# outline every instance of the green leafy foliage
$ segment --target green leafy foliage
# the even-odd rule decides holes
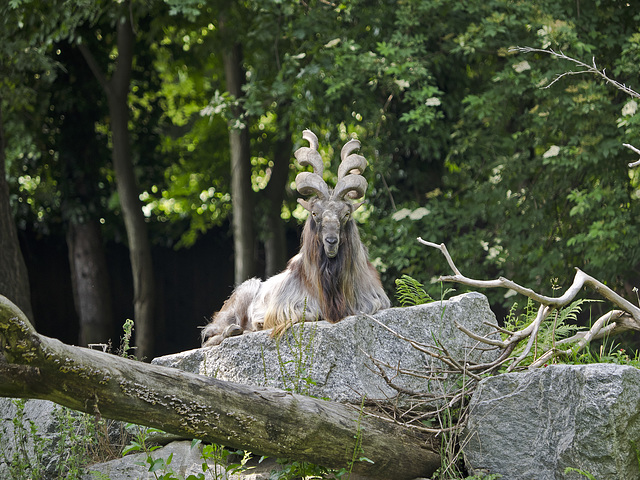
[[[281,466],[281,470],[276,470],[272,471],[269,480],[293,480],[299,478],[319,479],[326,478],[326,475],[330,473],[329,469],[306,462],[294,461],[287,459],[278,459],[277,461]]]
[[[247,463],[252,454],[238,450],[230,450],[223,446],[215,444],[203,444],[200,440],[194,439],[191,444],[192,449],[196,448],[200,450],[202,472],[184,477],[176,473],[171,466],[174,454],[170,454],[167,458],[152,452],[159,450],[160,446],[150,444],[150,435],[164,433],[160,430],[138,426],[130,424],[127,428],[136,429],[136,435],[124,450],[123,455],[131,453],[143,453],[145,458],[144,462],[137,462],[139,466],[147,467],[149,472],[153,474],[156,480],[203,480],[207,478],[214,480],[228,480],[231,475],[235,475],[250,469]],[[235,462],[235,458],[240,459]]]
[[[584,315],[580,315],[585,305],[597,303],[601,301],[583,298],[574,301],[565,307],[552,311],[547,319],[541,323],[534,340],[534,347],[524,360],[523,364],[530,364],[546,351],[555,347],[557,342],[570,337],[577,333],[588,329],[588,325],[584,325]],[[627,354],[625,350],[605,339],[604,342],[596,342],[589,348],[563,357],[558,360],[562,363],[575,364],[603,363],[611,363],[638,366],[637,353],[634,358]],[[531,299],[527,299],[527,303],[520,313],[518,303],[513,303],[504,321],[505,329],[513,332],[525,329],[535,320],[539,312],[537,307]],[[513,355],[518,356],[524,351],[529,338],[529,336],[518,344],[514,350]],[[506,338],[506,334],[502,333],[503,339]]]
[[[534,302],[529,298],[527,298],[527,302],[522,313],[518,313],[519,304],[515,302],[512,304],[507,315],[504,320],[504,326],[506,330],[512,331],[517,331],[522,329],[529,325],[534,319],[537,313],[537,308]],[[503,334],[503,340],[507,336]]]
[[[203,460],[202,468],[205,475],[208,473],[216,480],[226,480],[229,475],[234,475],[239,474],[253,468],[246,465],[252,454],[241,450],[231,450],[219,445],[213,444],[202,445],[201,452],[201,456]],[[192,448],[196,447],[200,444],[200,440],[193,440],[192,444]],[[211,470],[207,464],[212,461],[214,465],[214,471]],[[218,473],[218,465],[224,469],[224,473]],[[232,457],[238,459],[238,461],[232,461]]]
[[[403,275],[402,277],[396,280],[396,297],[401,307],[412,306],[432,302],[433,300],[426,292],[423,288],[423,285],[408,275]]]
[[[518,54],[510,49],[518,44],[554,48],[583,59],[591,59],[632,86],[637,74],[639,14],[623,3],[607,0],[597,6],[541,2],[474,1],[372,2],[346,0],[338,4],[271,1],[241,3],[225,11],[243,48],[246,79],[243,98],[233,99],[225,89],[220,53],[225,40],[219,37],[216,6],[194,2],[169,2],[155,22],[140,16],[152,26],[139,39],[147,48],[138,65],[131,94],[132,127],[147,218],[157,241],[179,246],[191,246],[204,231],[225,221],[230,209],[227,127],[236,118],[229,115],[239,101],[245,113],[242,122],[251,134],[254,191],[261,193],[268,183],[277,139],[288,136],[300,144],[299,131],[310,127],[321,135],[324,160],[336,162],[338,148],[350,137],[359,137],[369,162],[367,219],[361,231],[388,290],[402,274],[438,276],[446,265],[413,240],[419,235],[436,242],[445,242],[465,275],[477,277],[505,276],[534,287],[551,273],[566,281],[575,265],[617,288],[633,277],[640,254],[636,241],[640,174],[625,167],[630,155],[620,144],[639,138],[637,104],[597,78],[570,75],[543,89],[573,65],[541,54]],[[40,145],[32,129],[11,120],[10,162],[27,166],[27,171],[11,170],[19,186],[22,222],[30,209],[41,223],[51,224],[64,202],[64,175],[46,155],[60,148]],[[11,37],[35,45],[33,38],[61,38],[85,22],[96,22],[97,9],[76,18],[68,12],[45,29],[25,36],[30,19]],[[55,74],[60,55],[30,49],[40,60],[16,57],[25,73],[37,69]],[[44,4],[33,1],[13,5],[11,22]],[[113,39],[101,22],[91,23],[104,38],[96,43],[108,50]],[[47,91],[42,74],[39,86],[27,94],[5,96],[22,100]],[[113,178],[107,167],[102,183],[107,187],[98,196],[112,196]],[[287,219],[295,205],[289,197],[282,211]],[[34,83],[15,78],[11,88]],[[507,301],[490,292],[492,304]],[[104,199],[99,210],[116,208]],[[7,42],[6,51],[24,46]],[[92,39],[83,29],[83,42]],[[31,169],[30,164],[51,166]],[[298,171],[289,170],[290,181]]]
[[[0,446],[0,453],[4,461],[8,467],[8,472],[12,479],[19,480],[26,478],[41,479],[45,478],[45,468],[43,464],[43,453],[48,446],[46,440],[40,435],[34,422],[26,419],[24,410],[25,406],[25,400],[12,400],[13,403],[16,408],[16,413],[12,421],[12,435],[15,448],[11,456],[7,455],[5,441]],[[2,438],[9,438],[6,427],[3,427]],[[33,443],[33,453],[29,452],[29,444]]]
[[[446,83],[447,73],[455,78],[439,98],[446,116],[434,122],[427,142],[438,150],[440,170],[419,149],[411,153],[412,161],[421,161],[421,170],[412,169],[407,178],[386,172],[389,190],[376,196],[376,207],[365,227],[373,258],[380,259],[386,286],[401,274],[437,276],[448,269],[441,257],[414,243],[416,235],[447,246],[461,271],[471,278],[495,278],[501,275],[537,288],[551,272],[565,282],[574,274],[568,266],[580,267],[616,288],[631,278],[640,253],[634,244],[637,203],[637,174],[626,167],[629,156],[621,144],[638,138],[636,104],[594,76],[567,76],[545,89],[557,75],[571,69],[572,65],[541,55],[522,55],[509,50],[514,45],[548,46],[582,58],[594,58],[603,69],[616,64],[622,81],[635,81],[629,59],[635,58],[638,15],[622,5],[604,1],[601,12],[588,7],[577,18],[574,5],[491,2],[466,2],[464,6],[451,6],[447,22],[450,35],[430,40],[430,59],[446,53],[449,62],[432,71],[437,82]],[[395,154],[389,170],[401,172],[405,166]],[[489,291],[491,303],[507,306],[509,301]],[[621,21],[614,33],[605,23],[607,18]],[[428,212],[416,219],[402,213],[415,212],[422,207]],[[406,146],[407,131],[398,143]],[[395,213],[386,200],[394,198]],[[403,23],[398,23],[397,35],[401,35]]]
[[[580,469],[569,467],[567,467],[564,471],[565,474],[570,473],[576,473],[580,475],[585,477],[590,480],[597,480],[595,476],[590,473]]]
[[[317,326],[317,320],[308,322],[305,321],[306,311],[305,307],[302,321],[291,327],[282,335],[276,339],[276,349],[281,378],[283,382],[285,390],[304,395],[310,396],[311,388],[317,384],[312,376],[311,367],[312,369],[314,356],[313,343]],[[289,351],[293,353],[293,358],[286,360],[282,354],[281,347],[282,342],[286,344]]]
[[[110,444],[107,421],[63,407],[55,406],[53,412],[58,427],[53,438],[50,432],[39,431],[35,422],[27,417],[25,412],[26,400],[11,400],[17,411],[11,422],[12,426],[11,432],[3,425],[0,437],[6,440],[0,444],[0,458],[7,467],[9,478],[14,480],[51,478],[52,475],[61,480],[78,480],[84,477],[87,465],[106,459],[115,458],[114,447]],[[55,453],[57,460],[55,465],[45,464],[45,455]],[[10,444],[14,447],[13,452],[9,454],[6,447]]]

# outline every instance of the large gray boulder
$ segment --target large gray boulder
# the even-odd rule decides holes
[[[597,479],[624,480],[640,478],[640,370],[632,367],[609,364],[594,364],[581,366],[555,365],[522,373],[510,373],[482,380],[471,401],[469,421],[461,441],[467,464],[472,471],[502,474],[505,480],[553,480],[586,478],[575,472],[564,473],[566,468],[577,469],[589,473]]]
[[[383,402],[395,398],[398,392],[380,375],[379,368],[383,370],[391,382],[402,390],[420,392],[432,392],[438,397],[455,381],[451,376],[444,382],[429,379],[427,374],[443,368],[441,362],[413,347],[406,339],[422,344],[435,352],[442,353],[437,348],[444,347],[457,361],[487,362],[495,358],[496,352],[478,348],[477,343],[454,326],[457,322],[480,334],[489,334],[496,331],[490,326],[497,323],[485,296],[479,293],[467,293],[450,299],[413,307],[387,309],[373,315],[388,330],[366,315],[349,317],[336,324],[320,321],[294,325],[279,339],[273,339],[268,331],[256,332],[226,339],[221,345],[157,358],[151,363],[179,368],[194,373],[214,376],[218,379],[252,385],[271,386],[347,403],[360,404],[363,398]],[[402,373],[417,372],[419,376]],[[404,337],[400,338],[388,329]]]

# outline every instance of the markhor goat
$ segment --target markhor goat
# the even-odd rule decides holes
[[[352,217],[353,212],[363,204],[347,200],[364,197],[368,184],[362,174],[367,164],[365,157],[351,153],[360,147],[359,141],[351,140],[342,147],[337,185],[332,191],[323,179],[323,162],[318,151],[318,139],[310,130],[304,130],[302,137],[310,143],[310,147],[302,147],[294,153],[300,165],[313,167],[313,172],[301,172],[296,178],[297,189],[303,196],[315,195],[309,200],[298,199],[299,203],[310,212],[302,233],[300,252],[290,260],[284,271],[264,281],[253,278],[240,284],[202,332],[203,346],[218,345],[226,337],[263,329],[271,329],[277,335],[296,322],[320,319],[335,323],[347,316],[360,313],[372,314],[391,305],[382,287],[378,274],[368,259],[368,253],[359,236],[357,226]]]

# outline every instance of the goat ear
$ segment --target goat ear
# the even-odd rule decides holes
[[[359,202],[352,204],[352,212],[354,212],[359,208],[366,202],[362,201],[360,202]]]
[[[310,202],[301,198],[298,198],[297,201],[301,206],[310,212],[311,210]]]

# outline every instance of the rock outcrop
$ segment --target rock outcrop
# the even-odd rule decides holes
[[[608,364],[554,365],[522,373],[503,374],[483,380],[472,398],[468,424],[462,440],[466,461],[472,471],[502,474],[505,480],[541,480],[586,478],[570,469],[580,470],[598,479],[614,479],[623,480],[640,478],[640,370],[633,367]]]
[[[39,468],[48,476],[54,477],[57,458],[53,453],[59,437],[59,422],[56,413],[57,406],[53,402],[38,400],[30,400],[21,405],[19,401],[0,397],[0,478],[11,478],[9,470],[10,465],[17,463],[19,458],[24,462],[34,462],[42,449]],[[21,420],[21,427],[15,428],[14,420]],[[34,427],[38,433],[37,437],[30,435]]]
[[[384,402],[395,398],[398,392],[388,384],[380,374],[378,368],[382,368],[394,384],[407,391],[442,393],[449,383],[426,379],[425,374],[444,367],[441,362],[413,347],[406,339],[428,347],[436,353],[441,346],[458,361],[488,362],[495,358],[496,352],[478,348],[478,344],[455,327],[456,322],[475,332],[485,335],[496,331],[489,325],[497,323],[484,294],[468,293],[450,299],[412,307],[386,309],[375,314],[374,318],[384,326],[367,316],[353,316],[333,325],[323,321],[294,325],[278,341],[271,338],[268,331],[250,333],[241,336],[228,338],[219,346],[189,351],[154,359],[152,363],[179,368],[190,372],[213,376],[222,380],[291,390],[340,402],[360,404],[363,398]],[[420,376],[412,376],[400,372],[418,372]]]
[[[382,325],[367,316],[353,316],[333,325],[326,322],[310,322],[292,327],[278,342],[270,337],[268,332],[258,332],[227,339],[219,346],[189,351],[154,359],[155,364],[180,368],[191,372],[215,376],[220,379],[248,384],[272,386],[330,399],[359,405],[365,395],[368,400],[396,401],[398,392],[379,375],[378,367],[383,369],[391,381],[403,389],[419,392],[431,391],[437,396],[456,380],[450,375],[442,382],[427,378],[424,374],[442,367],[440,362],[413,347],[410,343],[391,332],[433,349],[443,347],[460,361],[490,361],[496,353],[478,349],[476,343],[454,327],[456,321],[470,329],[485,334],[490,333],[496,321],[485,296],[478,293],[469,293],[444,301],[414,307],[389,309],[377,313],[375,317]],[[153,453],[164,459],[173,453],[174,471],[183,473],[202,470],[199,453],[188,448],[182,442],[159,449]],[[39,435],[55,435],[59,427],[54,418],[54,406],[50,401],[27,401],[26,410]],[[145,459],[133,456],[90,467],[96,474],[119,478],[120,473],[143,468],[135,465]],[[8,409],[3,416],[4,424],[10,431],[13,412],[10,399],[0,399]],[[55,449],[49,447],[41,460],[47,465],[56,464]],[[268,478],[268,473],[252,470],[247,478]],[[417,372],[422,376],[404,375],[402,371]],[[0,478],[4,466],[0,458]],[[9,432],[3,439],[12,437]]]
[[[454,326],[456,322],[480,334],[490,334],[496,321],[485,297],[477,293],[468,293],[448,300],[415,307],[390,309],[376,313],[375,318],[354,315],[333,326],[323,321],[293,326],[277,342],[264,331],[227,339],[219,346],[188,351],[155,359],[154,363],[244,384],[277,387],[337,401],[359,405],[364,397],[381,402],[410,402],[407,391],[442,393],[455,383],[455,375],[428,376],[442,367],[441,363],[413,346],[407,339],[435,350],[442,349],[459,362],[489,362],[498,352],[483,349]],[[640,370],[628,366],[595,364],[578,366],[556,365],[525,372],[504,374],[482,380],[471,400],[468,424],[460,439],[466,462],[471,473],[499,473],[507,480],[585,479],[578,470],[599,479],[627,480],[640,477]],[[25,432],[34,428],[49,446],[39,460],[46,471],[52,472],[57,462],[55,447],[61,428],[52,402],[31,400],[24,407]],[[202,472],[200,452],[185,441],[172,443],[153,452],[157,457],[166,459],[173,453],[171,468],[182,475]],[[16,450],[13,422],[17,409],[10,399],[0,399],[2,443],[0,447],[0,478],[7,477],[11,457]],[[139,478],[147,478],[143,467],[135,466],[145,458],[133,455],[87,468],[95,473],[84,478],[126,478],[139,467]],[[235,478],[239,480],[266,479],[272,466],[262,466]],[[33,459],[34,444],[32,440],[20,447]],[[406,372],[420,372],[417,377]],[[380,375],[381,368],[388,380]]]

